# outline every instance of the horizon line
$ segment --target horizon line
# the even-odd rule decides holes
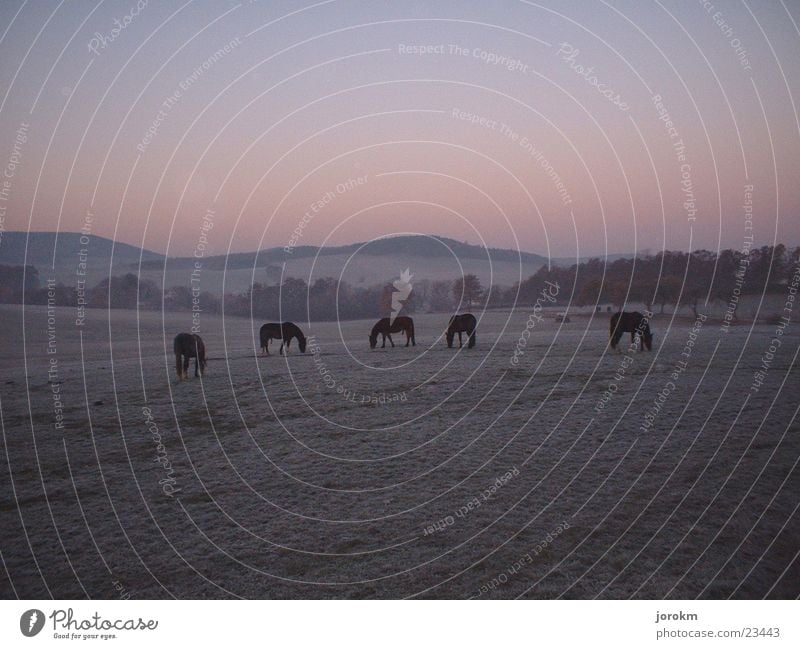
[[[389,234],[368,240],[332,245],[306,244],[295,246],[294,249],[308,248],[322,250],[348,247],[391,238],[410,238],[419,237],[454,241],[460,244],[482,249],[514,252],[548,259],[547,255],[529,250],[518,249],[496,245],[487,247],[482,245],[460,240],[450,236],[430,234]],[[192,258],[191,252],[171,255],[140,246],[139,244],[91,233],[87,235],[81,231],[63,230],[0,230],[0,251],[3,238],[7,235],[52,235],[56,237],[63,235],[84,235],[92,238],[105,240],[115,244],[121,244],[138,249],[144,252],[170,259]],[[595,253],[561,255],[552,255],[549,259],[586,259],[616,256],[653,256],[659,253],[666,252],[692,253],[704,250],[717,253],[726,250],[740,250],[736,248],[698,248],[691,250],[646,247],[636,251]],[[268,251],[283,250],[283,246],[273,245],[258,249],[234,250],[227,254],[223,253],[210,255],[205,258],[224,257],[235,254],[255,254]],[[788,249],[800,247],[800,243],[791,244],[780,242],[772,242],[750,246],[755,249],[762,247],[782,245]]]

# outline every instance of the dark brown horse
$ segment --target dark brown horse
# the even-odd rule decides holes
[[[468,348],[473,348],[476,343],[476,333],[477,321],[474,315],[470,313],[455,315],[450,318],[446,335],[448,347],[453,347],[455,333],[458,333],[459,341],[459,347],[462,347],[462,332],[466,332],[469,337]]]
[[[293,338],[297,338],[299,347],[301,352],[305,354],[306,348],[306,338],[299,327],[292,322],[285,322],[281,323],[266,323],[260,329],[260,342],[262,350],[265,354],[269,354],[268,344],[271,339],[278,339],[282,341],[278,354],[283,354],[284,346],[288,349]]]
[[[176,370],[179,380],[187,379],[188,366],[191,358],[195,358],[195,377],[202,376],[205,370],[207,364],[205,347],[203,341],[199,335],[187,333],[179,333],[174,340],[174,351],[176,359]]]
[[[370,348],[373,349],[377,346],[377,338],[379,334],[382,335],[382,348],[385,348],[385,344],[387,337],[392,347],[395,347],[390,333],[404,332],[407,339],[405,347],[409,346],[409,343],[415,346],[415,341],[414,324],[412,318],[405,316],[398,316],[393,321],[388,318],[383,318],[376,323],[373,328],[369,337]]]
[[[612,315],[610,321],[610,344],[612,349],[616,349],[624,332],[631,332],[631,344],[634,345],[637,334],[639,337],[639,347],[642,351],[645,347],[649,352],[651,349],[653,336],[650,330],[648,318],[639,312],[619,312]]]

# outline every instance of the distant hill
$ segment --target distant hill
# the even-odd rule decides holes
[[[128,272],[132,265],[138,264],[141,255],[143,261],[150,262],[164,259],[163,255],[131,245],[110,240],[99,236],[89,235],[87,246],[81,243],[81,234],[69,232],[4,232],[0,241],[0,263],[7,265],[21,265],[25,263],[36,266],[42,276],[46,275],[49,269],[54,269],[56,273],[70,272],[74,273],[78,263],[78,254],[83,248],[87,250],[87,264],[91,271],[102,270],[104,276],[108,275],[109,265],[113,255],[113,274]]]
[[[565,267],[570,267],[574,265],[587,262],[591,259],[604,259],[606,263],[610,264],[617,260],[622,259],[642,258],[654,253],[650,251],[641,251],[637,253],[610,253],[606,255],[588,255],[577,258],[568,258],[564,257],[558,258],[552,258],[551,263],[556,266]]]
[[[269,285],[280,282],[281,276],[315,280],[322,277],[341,278],[354,286],[366,286],[392,281],[407,267],[417,280],[427,279],[431,281],[452,280],[463,274],[474,273],[485,285],[494,284],[510,285],[534,273],[548,261],[538,254],[495,248],[488,249],[443,237],[421,236],[396,236],[363,243],[327,247],[299,246],[287,252],[280,246],[252,252],[208,257],[203,260],[203,286],[216,294],[245,291],[254,281]],[[143,275],[158,281],[164,280],[167,286],[184,283],[195,261],[194,257],[171,257],[151,260],[142,266]]]
[[[314,246],[298,246],[289,253],[279,246],[256,251],[203,258],[203,289],[215,293],[245,291],[254,281],[269,284],[279,281],[281,276],[303,278],[340,277],[354,286],[366,286],[391,280],[408,267],[418,280],[453,280],[463,272],[476,274],[483,284],[510,285],[533,274],[547,262],[547,258],[538,254],[498,248],[485,248],[444,237],[418,235],[389,237],[369,242],[321,248]],[[86,281],[90,286],[109,276],[135,272],[164,286],[189,285],[189,274],[195,262],[193,257],[166,257],[159,253],[92,235],[87,245],[82,245],[80,233],[62,232],[5,232],[0,241],[0,264],[11,265],[29,264],[37,267],[41,278],[52,277],[68,285],[74,285],[80,249],[88,249]],[[552,259],[554,265],[572,266],[576,259]],[[609,260],[634,255],[609,255]]]
[[[510,249],[486,248],[443,237],[417,235],[389,237],[369,242],[321,248],[314,246],[298,246],[287,252],[281,247],[268,248],[259,251],[207,257],[204,262],[204,268],[223,270],[224,268],[231,269],[262,267],[270,264],[280,264],[297,260],[318,257],[351,256],[355,253],[372,257],[391,256],[406,256],[431,259],[442,258],[472,259],[497,262],[506,261],[540,266],[547,263],[547,259],[543,256],[527,252],[518,252]],[[175,268],[190,268],[195,260],[191,257],[173,257],[168,260],[168,265]],[[148,262],[143,268],[154,269],[162,268],[163,259]]]

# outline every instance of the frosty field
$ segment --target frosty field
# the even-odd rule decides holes
[[[448,314],[415,314],[417,347],[406,347],[403,335],[394,335],[396,348],[370,350],[366,339],[373,322],[298,323],[314,341],[304,355],[293,344],[287,357],[258,355],[258,321],[203,316],[199,327],[211,358],[204,377],[177,381],[171,339],[191,326],[190,314],[89,310],[85,326],[75,327],[75,309],[45,309],[2,305],[0,401],[4,450],[1,499],[2,596],[30,598],[299,597],[424,598],[796,598],[800,593],[798,498],[798,327],[742,322],[724,333],[716,316],[697,326],[690,316],[655,315],[653,352],[630,352],[608,350],[608,314],[576,314],[570,323],[531,319],[530,308],[482,314],[475,349],[448,349],[443,336]],[[755,378],[772,346],[774,350],[763,374]]]

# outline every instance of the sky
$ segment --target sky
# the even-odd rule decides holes
[[[212,254],[301,245],[338,245],[405,233],[440,235],[479,245],[513,248],[561,258],[635,251],[718,249],[800,242],[800,4],[786,1],[430,2],[105,1],[3,2],[0,6],[0,165],[0,230],[82,231],[173,255]]]

